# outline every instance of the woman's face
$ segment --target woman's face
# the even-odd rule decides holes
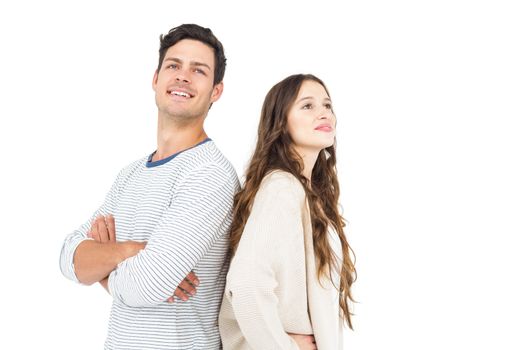
[[[287,126],[296,150],[303,154],[306,152],[318,152],[325,148],[333,146],[335,138],[335,117],[333,113],[331,101],[326,91],[322,85],[312,80],[307,80],[303,82],[297,97],[292,105],[288,114]]]

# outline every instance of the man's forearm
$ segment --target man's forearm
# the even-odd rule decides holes
[[[111,292],[109,292],[108,281],[108,277],[107,277],[103,279],[99,282],[104,289],[109,293]]]
[[[74,267],[76,276],[81,283],[89,285],[100,281],[109,275],[117,266],[120,262],[128,258],[137,254],[140,250],[144,248],[145,243],[128,241],[129,242],[106,243],[102,243],[91,240],[86,240],[79,244],[74,255]]]

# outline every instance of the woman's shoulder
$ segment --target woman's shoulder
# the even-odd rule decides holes
[[[305,196],[305,192],[303,186],[299,180],[292,174],[288,172],[281,170],[273,170],[266,175],[263,179],[259,188],[259,192],[274,192],[274,194],[278,193],[293,194],[301,197]]]

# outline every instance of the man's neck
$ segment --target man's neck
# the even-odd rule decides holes
[[[157,149],[151,161],[158,161],[177,153],[192,147],[203,141],[207,138],[207,135],[203,128],[203,121],[196,121],[195,123],[187,124],[183,126],[172,123],[159,123],[157,133]]]

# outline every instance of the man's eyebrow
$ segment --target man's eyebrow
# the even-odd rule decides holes
[[[211,68],[208,64],[196,61],[190,61],[190,65],[193,66],[205,67],[209,69],[211,72]],[[171,61],[181,64],[184,62],[180,59],[175,57],[169,57],[164,60],[166,61]]]
[[[166,61],[173,61],[177,63],[182,63],[182,60],[178,58],[170,57],[169,57],[164,60]]]
[[[211,67],[208,64],[200,62],[195,61],[191,61],[190,64],[192,66],[206,67],[207,68],[211,71]]]

